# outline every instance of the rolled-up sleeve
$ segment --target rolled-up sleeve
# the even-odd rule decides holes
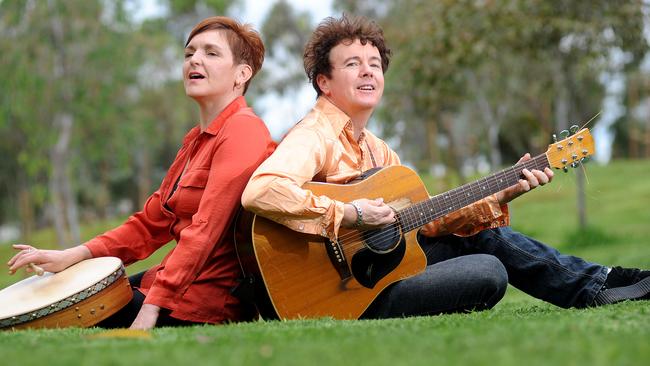
[[[500,205],[495,195],[490,196],[442,217],[422,227],[420,233],[429,237],[433,237],[451,234],[462,236],[471,236],[485,229],[509,225],[510,221],[507,205]]]
[[[169,229],[173,218],[164,212],[161,205],[160,191],[156,191],[147,200],[142,211],[135,213],[122,225],[90,240],[84,244],[90,251],[93,257],[112,256],[119,257],[127,265],[146,258],[159,248],[173,239]]]
[[[270,158],[260,165],[251,178],[242,196],[242,204],[247,210],[266,217],[299,232],[330,237],[336,237],[344,214],[344,203],[325,196],[317,196],[312,191],[301,188],[305,183],[311,181],[322,168],[326,158],[326,138],[316,130],[307,128],[298,129],[287,135]]]

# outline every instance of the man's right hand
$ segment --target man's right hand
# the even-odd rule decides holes
[[[394,210],[391,207],[384,203],[383,198],[371,199],[360,199],[353,201],[361,208],[362,214],[361,226],[356,226],[358,215],[356,207],[349,203],[345,204],[344,216],[342,222],[342,226],[346,228],[367,229],[371,229],[381,227],[395,222],[396,218]]]
[[[20,251],[8,261],[9,270],[9,274],[13,274],[22,267],[26,267],[28,274],[34,270],[28,266],[31,263],[49,272],[59,272],[80,261],[92,258],[92,255],[88,248],[82,245],[64,250],[39,250],[29,245],[21,244],[14,244],[13,248]]]

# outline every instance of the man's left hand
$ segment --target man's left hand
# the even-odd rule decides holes
[[[542,186],[550,182],[553,178],[553,171],[547,167],[542,171],[534,169],[531,171],[523,168],[522,173],[525,179],[520,179],[517,184],[496,193],[496,196],[500,204],[506,204],[523,194],[539,186]],[[519,163],[524,162],[531,159],[530,153],[526,153],[518,162]]]

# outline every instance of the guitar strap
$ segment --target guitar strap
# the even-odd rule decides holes
[[[368,146],[369,155],[370,155],[373,167],[373,168],[377,168],[378,166],[377,162],[376,161],[373,153],[373,149],[372,148],[368,142],[367,138],[366,141],[365,139],[367,148]]]

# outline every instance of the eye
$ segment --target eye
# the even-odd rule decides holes
[[[381,69],[381,65],[377,63],[374,63],[370,65],[372,68],[376,68]]]
[[[349,62],[344,66],[349,67],[357,67],[359,66],[359,62],[355,61],[350,61],[352,62]]]
[[[185,52],[184,56],[186,59],[193,56],[193,53],[189,52]]]

